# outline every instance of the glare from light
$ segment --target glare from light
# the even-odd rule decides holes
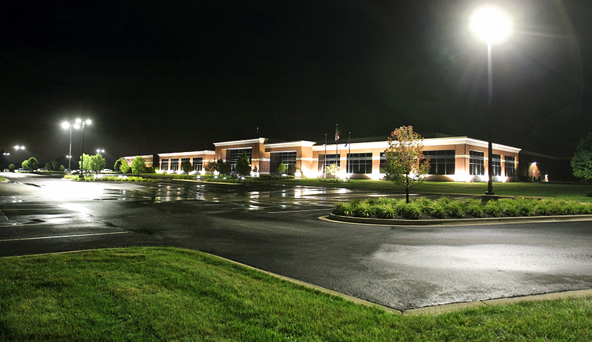
[[[473,32],[481,39],[491,44],[501,42],[509,36],[512,30],[512,24],[510,19],[503,11],[496,7],[492,6],[485,6],[487,7],[482,7],[476,10],[473,14],[470,21],[470,26]]]
[[[77,123],[81,123],[83,121],[79,118],[78,118],[74,121]]]
[[[71,127],[70,123],[68,122],[64,122],[61,124],[62,128],[67,129]]]

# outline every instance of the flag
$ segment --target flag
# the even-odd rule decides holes
[[[350,144],[351,131],[348,136],[348,140],[346,144],[343,146],[346,147]]]
[[[338,123],[336,126],[335,137],[335,141],[338,141],[340,138],[338,131]]]

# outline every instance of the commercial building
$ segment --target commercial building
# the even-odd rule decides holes
[[[274,174],[281,163],[290,166],[295,166],[300,173],[308,178],[323,177],[325,167],[332,164],[340,166],[345,176],[353,178],[379,179],[384,177],[383,168],[386,160],[384,152],[388,145],[386,137],[382,140],[374,139],[359,139],[348,144],[342,142],[338,144],[320,144],[310,141],[273,142],[266,138],[219,142],[214,143],[215,150],[169,153],[158,153],[159,161],[156,165],[163,172],[174,172],[181,169],[181,164],[186,161],[190,162],[195,171],[202,172],[206,163],[221,159],[230,166],[231,171],[235,171],[237,162],[243,153],[247,155],[251,161],[251,167],[261,174]],[[491,159],[487,154],[488,142],[462,136],[459,137],[424,138],[424,155],[429,156],[431,168],[427,180],[444,181],[486,181],[488,177],[488,162],[493,162],[493,175],[495,181],[511,181],[518,180],[517,173],[519,162],[519,148],[494,143]]]

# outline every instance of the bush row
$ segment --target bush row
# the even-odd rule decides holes
[[[141,177],[131,176],[124,178],[120,178],[117,176],[105,176],[100,178],[96,178],[91,176],[87,176],[86,175],[84,179],[80,179],[78,175],[67,175],[63,177],[66,179],[71,179],[77,181],[104,181],[108,182],[111,181],[144,182],[157,182],[157,179],[149,179]]]
[[[436,219],[455,218],[509,217],[527,216],[558,215],[592,214],[592,203],[583,203],[559,199],[546,199],[542,200],[530,199],[501,199],[497,201],[491,201],[484,203],[478,199],[453,200],[447,197],[443,197],[437,200],[432,200],[425,198],[421,198],[408,204],[403,200],[388,198],[382,198],[367,200],[354,200],[347,202],[336,203],[333,213],[337,215],[374,218],[403,218],[407,219],[432,218]]]

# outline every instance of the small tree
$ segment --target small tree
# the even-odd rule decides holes
[[[573,158],[571,160],[571,165],[574,176],[586,182],[592,181],[592,133],[589,133],[586,139],[582,139],[577,147],[576,151]]]
[[[230,166],[227,164],[220,158],[216,163],[216,170],[221,174],[228,174],[230,171]]]
[[[192,171],[193,171],[193,167],[190,162],[190,161],[187,160],[181,163],[181,168],[184,172],[188,173]]]
[[[213,161],[210,161],[203,165],[203,169],[207,172],[209,172],[211,173],[217,170],[217,163]]]
[[[12,163],[8,165],[8,168],[10,172],[13,172],[15,168],[15,165]]]
[[[48,171],[51,171],[52,169],[52,167],[50,163],[46,163],[44,168]]]
[[[39,163],[36,158],[32,157],[27,160],[23,161],[22,166],[23,169],[30,170],[34,170],[38,168],[39,167]]]
[[[239,159],[238,159],[236,168],[239,175],[243,176],[247,176],[250,174],[251,168],[250,161],[247,155],[243,151],[243,153]]]
[[[102,155],[97,153],[96,155],[90,157],[89,165],[89,169],[95,172],[96,173],[98,173],[105,168],[106,162],[106,161],[102,156]]]
[[[294,165],[290,165],[287,169],[287,174],[293,176],[294,176],[297,170],[296,166]]]
[[[55,171],[59,169],[59,165],[57,161],[55,160],[54,159],[51,163],[51,170],[54,170]]]
[[[64,165],[60,165],[59,167],[59,171],[60,171],[64,172],[65,170],[65,169]]]
[[[91,156],[83,153],[83,154],[81,157],[81,159],[78,163],[81,171],[81,175],[84,175],[84,170],[88,171],[91,170]],[[82,163],[82,158],[84,162],[83,165],[81,165]]]
[[[286,170],[286,165],[284,163],[280,163],[277,169],[277,172],[280,174],[284,174]]]
[[[144,160],[142,157],[138,156],[132,161],[132,167],[131,165],[132,173],[137,175],[141,173],[144,173],[146,169],[146,165]]]
[[[126,173],[129,172],[130,168],[125,158],[121,157],[115,162],[114,166],[114,170],[118,170],[122,172],[122,173]]]
[[[388,140],[389,147],[385,150],[386,158],[385,170],[387,179],[405,188],[406,198],[406,202],[409,203],[409,189],[413,186],[422,182],[430,169],[429,158],[424,159],[422,155],[423,143],[423,138],[418,134],[414,132],[412,126],[402,126],[392,132]]]
[[[338,178],[338,176],[341,172],[341,167],[338,165],[334,163],[327,166],[326,171],[327,175],[332,176],[336,179]]]

